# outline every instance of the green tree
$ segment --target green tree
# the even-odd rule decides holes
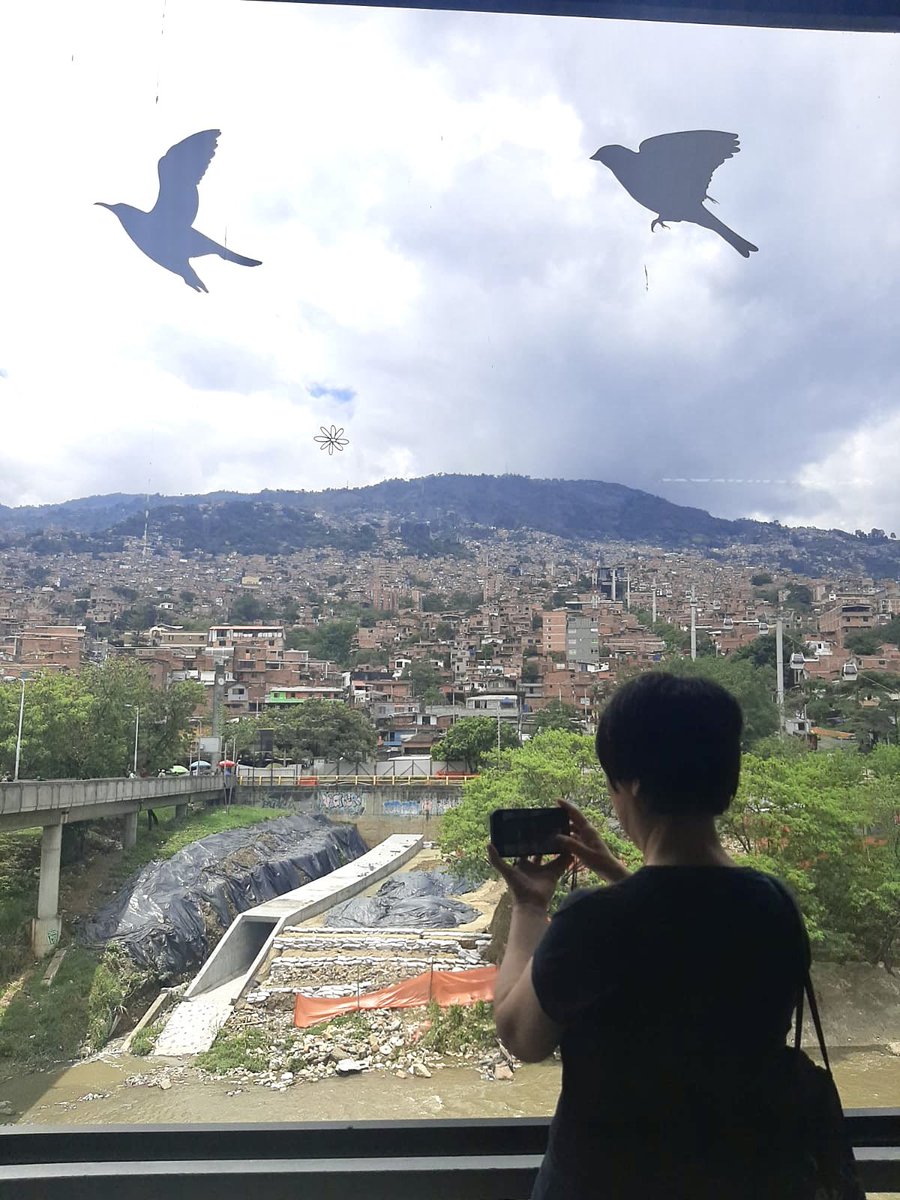
[[[848,634],[844,640],[845,648],[855,654],[864,655],[877,655],[884,640],[879,630],[864,630],[856,633]]]
[[[886,625],[879,627],[879,633],[884,642],[894,645],[900,645],[900,617],[893,617]]]
[[[249,591],[245,591],[236,596],[229,606],[229,620],[234,624],[248,625],[268,622],[272,620],[273,613],[270,605],[263,603],[257,594]]]
[[[437,690],[440,680],[440,674],[429,661],[422,659],[416,659],[411,662],[404,672],[404,678],[410,679],[413,698],[422,698],[426,692]]]
[[[313,659],[338,663],[344,669],[349,668],[352,654],[352,643],[356,633],[355,621],[337,620],[319,622],[313,629],[305,628],[290,630],[286,638],[286,647],[294,649],[307,649]]]
[[[117,628],[126,631],[142,632],[149,629],[157,623],[157,609],[156,604],[150,601],[143,601],[135,604],[128,608],[124,609],[114,623]]]
[[[299,605],[295,599],[289,597],[284,599],[281,606],[281,618],[286,624],[291,625],[295,624],[299,618],[300,614],[300,609]]]
[[[205,696],[205,689],[197,683],[180,683],[167,690],[154,687],[144,665],[132,659],[111,658],[102,666],[91,666],[78,675],[41,674],[26,682],[20,774],[24,778],[100,778],[126,774],[133,764],[135,725],[138,729],[138,769],[154,773],[185,756],[190,741],[190,718]],[[19,684],[0,685],[0,769],[13,774],[20,694]]]
[[[807,610],[812,606],[813,600],[812,590],[808,585],[795,584],[789,586],[787,592],[787,604],[792,607]]]
[[[735,661],[731,658],[717,657],[692,660],[676,660],[666,668],[677,674],[701,676],[719,684],[732,694],[740,704],[744,719],[743,746],[750,750],[758,739],[770,736],[777,731],[779,723],[777,706],[774,699],[775,686],[774,671],[767,667],[756,668],[748,661]]]
[[[353,762],[362,762],[371,758],[377,743],[377,735],[373,725],[364,713],[341,702],[309,700],[299,703],[272,709],[256,717],[244,718],[228,727],[227,740],[234,738],[238,755],[251,754],[259,748],[260,729],[273,730],[274,757],[285,762],[300,762],[316,758],[323,758],[330,761],[344,759]]]
[[[615,825],[610,825],[611,809],[605,787],[605,780],[595,756],[592,740],[586,735],[558,730],[548,730],[534,737],[521,747],[503,751],[490,767],[464,785],[463,801],[443,817],[439,845],[445,858],[464,874],[474,879],[488,879],[492,873],[486,857],[490,813],[497,808],[521,808],[553,805],[558,798],[566,798],[577,804],[600,830],[615,853],[633,865],[639,865],[640,856],[634,847],[617,834]]]
[[[496,752],[499,735],[501,749],[518,746],[518,736],[509,723],[484,716],[460,718],[447,732],[441,741],[433,746],[431,753],[433,758],[449,762],[463,762],[469,773],[476,773],[484,760],[492,751]]]
[[[758,636],[728,656],[732,663],[746,661],[758,668],[770,668],[774,680],[777,663],[777,638],[775,632]],[[794,649],[802,650],[801,644],[790,637],[783,637],[784,655],[783,671],[785,688],[794,687],[794,682],[790,666],[790,654]]]
[[[554,699],[536,713],[533,722],[536,734],[549,729],[572,730],[578,727],[582,720],[582,714],[576,706],[564,703],[558,699]]]
[[[743,757],[741,784],[734,802],[721,821],[722,832],[732,845],[740,847],[740,861],[775,873],[792,884],[805,914],[814,948],[820,957],[843,959],[854,958],[890,966],[895,959],[900,926],[900,880],[896,870],[898,801],[896,784],[900,783],[900,749],[882,746],[866,758],[838,753],[822,753],[762,759],[751,753]]]
[[[761,587],[773,583],[773,576],[769,573],[764,571],[755,573],[752,575],[750,581],[752,586],[757,587]]]

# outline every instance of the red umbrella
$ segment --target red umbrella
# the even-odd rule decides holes
[[[218,765],[220,767],[228,767],[228,768],[236,766],[237,764],[235,761],[226,759],[219,762]]]

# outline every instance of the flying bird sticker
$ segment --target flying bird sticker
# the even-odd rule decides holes
[[[217,255],[226,261],[249,267],[261,265],[260,261],[239,255],[192,228],[200,205],[198,187],[215,153],[221,130],[208,130],[193,134],[171,147],[158,163],[159,191],[156,203],[148,213],[127,204],[96,202],[115,214],[130,238],[147,257],[182,278],[187,285],[199,293],[208,291],[188,260],[208,255]]]
[[[738,135],[719,131],[698,130],[665,134],[644,140],[636,152],[619,145],[602,146],[591,158],[607,166],[625,189],[638,203],[656,214],[650,232],[659,224],[668,229],[666,222],[689,221],[715,232],[746,258],[759,249],[729,228],[704,206],[704,199],[717,204],[707,193],[713,173],[728,159],[740,152]]]

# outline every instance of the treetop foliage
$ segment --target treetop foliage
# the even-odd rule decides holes
[[[377,743],[376,731],[368,717],[359,710],[338,702],[309,700],[268,711],[257,717],[244,718],[225,727],[225,744],[229,747],[234,744],[237,757],[252,757],[259,753],[261,730],[272,730],[274,759],[293,763],[319,758],[360,762],[371,759]]]
[[[165,690],[154,687],[145,666],[134,659],[113,657],[102,666],[90,666],[77,675],[42,673],[25,682],[20,778],[101,778],[127,774],[133,765],[135,727],[138,723],[138,770],[154,774],[186,758],[190,751],[190,718],[206,696],[201,684],[182,681]],[[21,693],[19,683],[0,683],[0,771],[13,776]],[[140,708],[140,719],[136,723],[136,708]]]
[[[753,866],[782,878],[793,888],[807,922],[815,954],[822,958],[883,963],[889,970],[897,960],[900,943],[900,806],[900,747],[880,745],[868,756],[827,753],[761,756],[745,753],[738,795],[719,823],[724,843],[740,865]],[[588,816],[615,853],[634,869],[642,863],[639,851],[619,834],[590,737],[553,729],[535,737],[519,749],[505,751],[485,771],[465,785],[463,802],[444,816],[439,843],[448,862],[475,879],[489,878],[491,871],[486,858],[490,814],[494,809],[551,805],[559,798],[570,798]]]
[[[516,732],[507,721],[499,721],[489,716],[461,717],[447,732],[441,741],[432,747],[432,757],[449,762],[463,762],[469,773],[474,773],[491,752],[496,753],[499,739],[501,749],[518,746],[519,739]]]

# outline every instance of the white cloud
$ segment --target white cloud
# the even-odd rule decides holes
[[[0,223],[5,235],[0,315],[0,398],[4,414],[0,502],[17,503],[117,490],[190,491],[324,486],[439,470],[503,471],[613,479],[724,514],[900,527],[900,501],[889,451],[897,426],[900,231],[892,218],[900,181],[895,131],[900,85],[896,39],[847,35],[201,0],[144,1],[51,2],[2,14],[0,30],[15,48],[0,82],[0,103],[17,118],[7,125]],[[710,127],[738,131],[744,149],[713,178],[719,217],[761,247],[749,262],[706,230],[681,225],[649,235],[650,217],[590,155],[607,141],[630,145],[667,130]],[[175,141],[206,127],[223,131],[201,188],[197,228],[264,264],[251,270],[208,257],[194,262],[210,293],[201,296],[142,256],[98,200],[154,203],[157,159]],[[350,446],[330,459],[311,441],[321,423],[345,425]],[[793,479],[790,484],[670,484],[665,479]],[[307,390],[321,380],[356,393],[351,405]]]

